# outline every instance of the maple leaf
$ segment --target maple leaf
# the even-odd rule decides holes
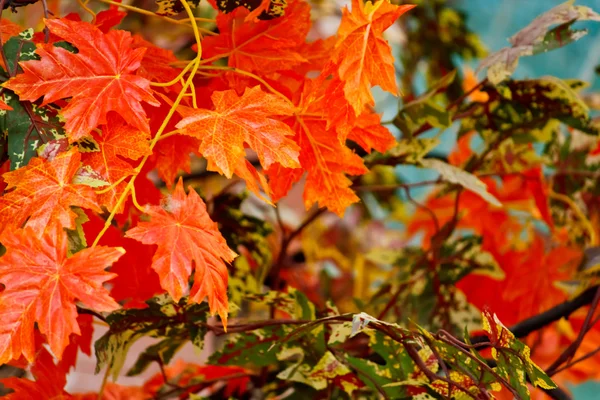
[[[123,248],[112,248],[101,246],[84,249],[67,259],[68,243],[66,234],[60,226],[54,225],[52,229],[45,230],[41,238],[29,227],[10,232],[5,231],[0,239],[7,251],[0,259],[0,282],[5,285],[5,289],[0,295],[0,313],[3,323],[0,329],[0,364],[18,358],[21,354],[31,362],[34,358],[33,334],[35,322],[45,336],[54,355],[60,360],[72,333],[81,334],[77,321],[76,299],[97,311],[112,311],[120,307],[111,297],[102,284],[116,276],[104,270],[124,254]]]
[[[145,301],[162,292],[158,276],[151,268],[153,249],[135,240],[123,237],[122,231],[111,225],[101,238],[99,244],[107,246],[119,246],[124,248],[126,252],[121,258],[112,265],[111,272],[117,275],[111,282],[111,296],[117,301],[122,303],[124,308],[144,308],[148,307]],[[104,220],[89,211],[87,215],[89,219],[83,226],[86,237],[95,239],[104,226]]]
[[[262,167],[267,168],[275,163],[290,168],[296,168],[300,166],[298,162],[298,145],[288,137],[294,134],[288,125],[273,118],[277,116],[288,116],[293,114],[294,109],[291,103],[278,96],[263,92],[259,86],[247,88],[241,97],[233,90],[214,92],[212,98],[215,107],[214,111],[202,109],[181,109],[184,118],[175,126],[184,134],[196,137],[201,141],[199,151],[202,155],[213,163],[217,171],[229,178],[245,156],[244,143],[257,153]]]
[[[5,194],[0,200],[0,221],[18,227],[27,221],[25,225],[32,228],[37,232],[42,232],[51,224],[57,224],[65,228],[73,229],[76,214],[71,210],[70,206],[78,206],[91,209],[100,212],[95,193],[91,187],[81,184],[73,184],[73,179],[80,166],[81,154],[74,148],[67,152],[59,153],[52,161],[47,161],[40,158],[33,158],[28,165],[14,171],[2,174],[9,190],[14,187],[14,190]]]
[[[340,141],[334,128],[327,129],[327,120],[323,114],[328,100],[318,82],[307,80],[294,98],[298,106],[295,116],[286,120],[295,132],[294,141],[301,147],[299,160],[302,168],[288,168],[275,163],[267,172],[272,193],[273,200],[277,200],[284,196],[294,183],[307,173],[304,195],[304,202],[307,209],[318,202],[320,206],[326,207],[339,215],[343,215],[345,209],[351,204],[359,200],[355,193],[350,189],[352,182],[346,177],[346,173],[353,175],[360,175],[367,172],[362,159],[354,153]]]
[[[300,53],[301,47],[305,45],[306,39],[310,26],[310,7],[308,3],[296,0],[290,2],[284,16],[272,20],[255,22],[245,21],[250,12],[243,7],[239,7],[229,14],[220,13],[217,17],[217,26],[219,30],[219,35],[205,37],[202,42],[203,58],[208,59],[228,58],[228,66],[239,68],[262,75],[268,74],[276,71],[292,69],[296,66],[307,61]]]
[[[355,122],[355,126],[349,133],[348,138],[360,145],[363,149],[369,153],[374,149],[383,153],[390,149],[396,144],[396,140],[389,130],[385,127],[381,125],[381,119],[379,115],[371,112],[366,111],[357,118]]]
[[[89,134],[91,130],[101,124],[105,124],[108,111],[114,111],[121,115],[128,123],[144,132],[149,132],[149,127],[145,112],[141,103],[145,102],[157,106],[158,102],[154,97],[148,80],[135,74],[141,63],[145,49],[132,47],[133,40],[129,32],[113,30],[105,34],[98,28],[86,22],[70,21],[62,18],[44,21],[49,30],[78,49],[76,54],[50,44],[37,44],[36,52],[41,59],[22,62],[20,64],[24,72],[6,82],[3,86],[17,93],[22,100],[34,101],[43,96],[43,105],[62,99],[71,98],[68,105],[60,111],[66,121],[65,127],[70,141],[74,142]]]
[[[31,368],[31,372],[36,381],[21,378],[13,377],[2,379],[1,382],[4,386],[14,391],[4,397],[8,400],[51,399],[71,399],[71,396],[63,389],[66,384],[66,376],[64,371],[59,368],[54,364],[52,355],[46,349],[42,348],[36,358],[34,363]]]
[[[152,153],[148,144],[149,134],[125,123],[119,116],[111,113],[108,118],[108,124],[102,127],[101,134],[95,132],[91,135],[98,146],[98,151],[83,154],[82,159],[85,165],[88,165],[103,177],[111,185],[126,177],[134,174],[135,170],[131,164],[122,158],[135,160]],[[121,182],[108,191],[97,195],[98,203],[105,206],[110,212],[115,207],[127,183]],[[123,204],[116,212],[122,212]]]
[[[150,222],[141,222],[135,227],[126,232],[126,236],[146,244],[156,244],[158,247],[152,261],[152,268],[158,273],[161,285],[177,303],[187,290],[189,278],[192,272],[192,267],[195,263],[194,280],[189,301],[200,302],[207,296],[211,313],[218,313],[226,325],[228,308],[227,292],[228,272],[225,262],[231,262],[237,255],[227,247],[226,242],[218,230],[217,224],[210,219],[204,203],[198,194],[191,187],[187,197],[183,188],[183,182],[180,178],[172,195],[167,198],[162,207],[154,206],[147,206],[147,212],[151,219]]]
[[[370,91],[372,86],[379,85],[382,89],[396,95],[398,90],[395,79],[394,59],[389,45],[383,37],[383,32],[390,26],[404,13],[415,7],[415,5],[407,5],[395,6],[385,0],[374,2],[359,0],[352,0],[352,11],[344,7],[342,21],[338,31],[338,39],[332,61],[339,66],[339,76],[344,82],[344,93],[357,114],[361,113],[366,105],[374,105],[374,100]]]

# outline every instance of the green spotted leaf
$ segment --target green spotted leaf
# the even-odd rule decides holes
[[[41,107],[34,103],[19,100],[18,96],[11,91],[5,89],[2,93],[2,100],[14,110],[0,110],[0,129],[2,136],[0,143],[0,150],[3,154],[7,153],[12,171],[28,164],[32,157],[36,157],[38,148],[49,141],[60,138],[65,136],[63,125],[58,118],[58,110],[49,105]],[[3,46],[6,56],[9,71],[16,72],[18,68],[18,62],[37,59],[35,52],[35,44],[31,41],[34,30],[30,29],[9,39]]]
[[[470,116],[461,121],[461,132],[476,130],[485,138],[491,138],[495,135],[510,136],[516,144],[536,142],[548,142],[556,136],[556,132],[561,123],[588,134],[596,136],[600,134],[600,125],[591,118],[589,109],[578,92],[587,85],[583,82],[578,80],[562,80],[555,77],[544,77],[533,80],[510,80],[496,87],[484,87],[490,97],[488,104],[472,103],[469,110]]]
[[[106,366],[115,380],[122,368],[129,349],[136,341],[143,337],[162,338],[161,345],[141,354],[132,372],[143,371],[150,360],[147,358],[156,353],[168,358],[172,356],[179,342],[189,341],[193,335],[198,336],[199,330],[206,334],[206,328],[202,328],[206,322],[208,311],[208,303],[194,304],[187,304],[187,298],[183,298],[176,304],[168,295],[164,294],[155,297],[147,301],[148,307],[143,309],[136,309],[118,310],[107,316],[106,321],[109,325],[109,329],[95,344],[95,352],[97,359],[96,374]],[[194,344],[198,345],[197,339]]]
[[[244,7],[249,10],[252,11],[258,8],[261,4],[262,0],[217,0],[216,2],[220,11],[224,13],[229,13],[239,7]],[[287,0],[271,0],[267,9],[262,12],[258,17],[259,20],[268,20],[284,16],[287,5]]]
[[[441,178],[445,181],[463,186],[466,189],[472,191],[491,204],[500,207],[503,205],[489,192],[488,193],[486,184],[484,183],[475,176],[464,170],[436,159],[425,159],[420,161],[421,167],[432,169],[440,173]]]
[[[485,332],[489,339],[492,346],[492,355],[497,364],[495,369],[498,374],[509,382],[512,387],[516,390],[521,398],[526,399],[530,398],[529,390],[527,385],[528,381],[535,387],[539,387],[545,389],[551,389],[556,388],[555,384],[545,372],[530,359],[531,352],[529,347],[514,337],[512,332],[501,323],[496,315],[484,309],[483,314],[483,327]]]
[[[155,0],[156,5],[157,4],[158,8],[155,12],[156,14],[164,16],[173,16],[181,13],[185,11],[185,9],[180,0]],[[199,4],[201,0],[186,0],[187,3],[193,11]]]
[[[452,114],[446,107],[436,102],[435,96],[445,90],[454,81],[457,71],[453,71],[446,75],[433,85],[427,92],[413,100],[405,104],[399,111],[393,122],[395,126],[399,128],[403,134],[405,138],[411,138],[414,132],[426,124],[439,128],[446,128],[450,126],[452,122]]]
[[[365,157],[365,164],[370,165],[374,164],[381,165],[416,164],[427,154],[432,150],[439,145],[440,141],[436,138],[412,138],[408,139],[401,139],[394,147],[383,154],[375,152]]]

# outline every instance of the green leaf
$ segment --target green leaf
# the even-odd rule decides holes
[[[453,82],[457,72],[454,70],[446,75],[437,82],[425,93],[413,100],[405,104],[394,119],[394,125],[401,130],[405,138],[411,138],[414,132],[426,124],[433,126],[431,127],[445,128],[450,126],[452,122],[450,110],[449,112],[445,106],[439,105],[435,100],[435,95],[443,91]]]
[[[153,345],[145,349],[139,356],[133,367],[127,372],[126,376],[135,376],[145,371],[151,363],[159,361],[163,365],[169,364],[176,352],[184,345],[186,341],[175,337],[168,337]]]
[[[225,191],[213,198],[214,208],[210,217],[219,224],[219,230],[226,240],[229,247],[233,249],[243,248],[242,256],[235,260],[233,271],[230,275],[229,290],[229,300],[235,304],[240,304],[246,294],[258,292],[272,264],[272,256],[269,243],[267,238],[273,231],[271,224],[263,219],[252,216],[242,211],[243,203],[248,197],[247,191],[237,194]],[[257,271],[254,276],[251,270]]]
[[[500,376],[507,380],[523,399],[530,399],[530,394],[527,385],[527,378],[534,387],[540,387],[544,389],[551,389],[556,388],[555,384],[545,372],[530,359],[530,348],[520,341],[516,339],[512,332],[501,323],[495,314],[492,315],[488,310],[482,312],[483,318],[483,327],[486,334],[490,340],[492,347],[492,355],[497,364],[496,371]]]
[[[69,256],[74,254],[82,250],[87,247],[87,243],[84,231],[83,230],[82,224],[90,220],[89,219],[84,211],[79,207],[71,207],[71,209],[77,216],[75,220],[75,228],[74,230],[64,228],[67,233],[68,243],[68,252]]]
[[[394,147],[383,154],[375,152],[365,157],[365,164],[370,165],[376,164],[379,165],[383,164],[388,165],[409,164],[416,164],[427,154],[432,150],[439,145],[440,141],[436,138],[411,138],[409,139],[401,139]]]
[[[533,80],[526,80],[508,81],[499,86],[485,88],[492,100],[486,104],[472,103],[468,111],[470,116],[461,121],[461,132],[477,130],[483,137],[491,140],[499,134],[503,137],[509,136],[517,144],[536,142],[550,142],[555,136],[560,122],[587,134],[600,135],[600,125],[592,120],[589,109],[577,91],[586,86],[585,82],[574,80],[562,80],[555,77],[544,77]]]
[[[96,374],[104,367],[108,367],[114,379],[118,376],[126,358],[129,348],[138,340],[143,337],[163,338],[170,339],[160,342],[167,347],[150,349],[147,354],[160,353],[164,356],[171,356],[177,341],[188,341],[192,335],[199,336],[198,329],[205,334],[207,329],[203,327],[206,322],[208,311],[208,303],[194,304],[187,304],[187,298],[182,298],[179,303],[175,303],[167,294],[157,296],[147,301],[148,307],[144,309],[137,309],[119,310],[108,315],[106,321],[109,325],[109,329],[95,344],[95,352],[97,359]],[[139,360],[136,364],[138,369],[143,370],[146,365],[146,360]],[[141,357],[145,357],[145,351]],[[195,344],[199,345],[197,339]]]
[[[224,13],[229,13],[239,7],[244,7],[251,11],[256,9],[261,4],[261,0],[222,0],[217,2],[217,5],[220,11]],[[269,20],[275,18],[285,16],[285,9],[287,6],[287,0],[272,0],[268,9],[262,12],[258,17],[259,20]]]
[[[173,16],[186,11],[180,0],[154,0],[158,7],[157,11],[155,13],[162,16]],[[199,4],[201,0],[188,0],[186,2],[193,11]]]
[[[222,349],[212,354],[208,361],[209,364],[220,365],[233,365],[247,367],[263,367],[278,365],[278,354],[282,348],[273,345],[287,335],[291,329],[287,327],[278,326],[274,326],[234,335],[228,338]]]
[[[37,156],[37,150],[41,145],[54,139],[65,137],[63,126],[59,121],[56,109],[49,105],[41,107],[34,103],[19,100],[18,96],[11,91],[5,89],[2,94],[2,100],[14,110],[0,110],[0,130],[2,134],[2,146],[7,151],[12,171],[28,164],[31,158]],[[10,38],[3,46],[5,52],[9,71],[15,71],[18,67],[18,61],[24,61],[37,59],[35,44],[31,40],[34,31],[30,29],[17,36]]]
[[[424,159],[420,161],[421,167],[432,169],[440,173],[442,179],[451,183],[460,185],[466,189],[475,193],[491,204],[500,207],[503,205],[489,192],[488,193],[486,184],[473,175],[468,172],[439,160],[435,159]]]
[[[553,50],[567,45],[580,39],[588,33],[588,29],[576,30],[571,29],[571,25],[576,21],[573,20],[560,25],[548,31],[542,40],[534,45],[532,53],[533,55]]]

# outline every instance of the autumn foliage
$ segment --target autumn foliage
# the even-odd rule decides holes
[[[560,48],[583,37],[586,31],[572,28],[581,21],[600,21],[599,13],[570,1],[549,10],[511,38],[510,46],[489,55],[461,14],[444,1],[353,0],[341,9],[330,10],[327,2],[297,0],[120,2],[107,0],[67,2],[0,1],[17,14],[0,13],[0,129],[1,193],[0,202],[0,369],[10,365],[29,374],[1,379],[10,399],[131,399],[204,398],[467,399],[569,397],[565,384],[598,378],[599,230],[598,152],[600,127],[591,109],[598,107],[597,92],[584,92],[585,82],[548,76],[528,79],[512,78],[520,58]],[[78,356],[91,353],[94,346],[99,391],[75,394],[66,387],[68,374],[78,371]],[[178,359],[179,351],[190,344],[204,351],[196,363]],[[146,377],[143,385],[125,386],[117,381],[123,374]],[[323,20],[337,15],[339,25],[333,35],[324,35]],[[382,106],[400,99],[391,119],[382,121]],[[154,339],[139,355],[129,351],[132,344]],[[452,149],[442,144],[440,136],[452,133]],[[474,59],[480,64],[476,73],[465,65]]]

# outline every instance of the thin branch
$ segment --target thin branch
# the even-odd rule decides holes
[[[560,304],[537,315],[526,319],[509,328],[512,333],[518,338],[522,338],[527,336],[531,333],[541,329],[563,318],[568,318],[571,314],[579,309],[592,303],[595,297],[597,291],[600,285],[596,285],[589,288],[573,299]],[[479,335],[471,338],[472,344],[481,344],[489,341],[487,336]]]

